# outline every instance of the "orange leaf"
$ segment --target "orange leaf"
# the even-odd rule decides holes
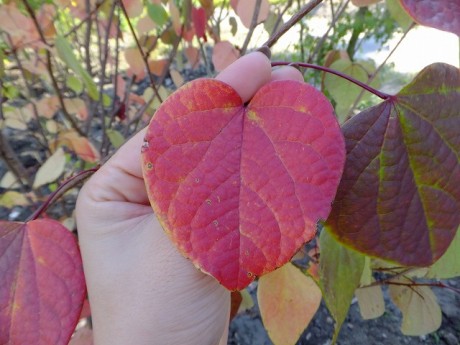
[[[170,0],[169,3],[169,9],[171,17],[172,24],[175,31],[178,36],[179,36],[182,30],[182,25],[180,19],[180,13],[178,9],[173,0]]]
[[[32,19],[22,14],[16,6],[14,2],[6,5],[0,5],[0,29],[8,33],[12,41],[13,47],[19,47],[31,42],[40,42],[40,38]]]
[[[240,54],[238,50],[228,41],[221,41],[215,45],[213,50],[212,61],[216,70],[217,71],[221,71],[239,58]]]
[[[43,5],[42,5],[37,16],[37,20],[40,25],[41,28],[43,33],[46,38],[51,38],[55,36],[56,32],[56,30],[53,21],[56,14],[56,11],[54,6],[50,4],[45,4]]]
[[[141,18],[140,18],[138,22],[136,27],[139,35],[143,35],[146,34],[152,30],[156,28],[156,24],[153,21],[149,16],[145,16]]]
[[[321,292],[319,288],[313,280],[305,275],[291,263],[287,264],[276,270],[264,276],[260,277],[257,294],[261,314],[264,325],[273,343],[277,345],[279,344],[294,345],[303,331],[308,325],[319,307],[321,300]]]
[[[50,143],[50,147],[56,148],[63,145],[67,147],[74,152],[78,156],[85,161],[92,163],[97,163],[100,159],[100,154],[93,145],[87,138],[79,136],[74,130],[68,130],[60,133],[57,140]]]
[[[38,115],[42,116],[46,118],[51,119],[57,111],[61,108],[60,105],[59,100],[57,96],[52,96],[50,97],[45,97],[39,100],[36,104]]]
[[[148,62],[150,71],[153,74],[160,76],[162,75],[166,66],[168,62],[168,60],[166,59],[161,59],[159,60],[151,60]]]
[[[129,68],[127,71],[128,76],[135,76],[138,80],[142,79],[146,76],[145,65],[141,53],[137,47],[133,47],[131,48],[127,48],[124,53],[127,64],[128,62]]]
[[[244,1],[238,1],[236,8],[236,12],[245,27],[250,28],[254,11],[256,6],[257,0],[246,0]],[[267,0],[261,0],[259,12],[257,19],[257,23],[261,23],[267,19],[269,15],[269,4]]]
[[[143,10],[143,5],[141,0],[122,0],[124,6],[129,17],[133,18],[137,17],[141,15]]]
[[[199,50],[196,48],[192,46],[188,46],[185,50],[184,52],[190,65],[192,69],[194,69],[198,66],[199,60]]]

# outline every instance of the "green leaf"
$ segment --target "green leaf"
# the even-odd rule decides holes
[[[443,279],[447,279],[455,277],[460,276],[460,229],[459,227],[454,238],[444,255],[430,267],[426,275],[427,278]]]
[[[108,107],[110,107],[112,103],[112,98],[108,95],[107,94],[103,94],[102,96],[102,100],[103,106],[107,108]]]
[[[80,94],[83,90],[83,84],[80,79],[72,75],[69,75],[66,80],[66,86],[72,90],[77,94]]]
[[[361,100],[369,99],[371,94],[360,87],[342,78],[332,74],[327,73],[324,78],[324,83],[325,87],[329,92],[337,104],[335,109],[340,122],[343,123],[345,121],[348,114],[357,99],[361,94]],[[375,71],[375,66],[373,62],[369,61],[351,61],[348,59],[340,59],[331,64],[330,68],[339,71],[352,77],[366,84]],[[379,78],[375,78],[370,84],[373,88],[378,88],[380,84]]]
[[[458,68],[446,64],[438,63],[427,67],[397,95],[378,105],[366,110],[349,120],[342,128],[346,140],[347,160],[339,189],[326,225],[341,242],[368,255],[391,261],[404,266],[428,266],[442,256],[454,238],[460,223],[460,73]]]
[[[386,0],[387,9],[392,17],[405,32],[410,26],[413,22],[413,20],[406,12],[401,4],[400,0]]]
[[[118,131],[117,130],[109,129],[105,131],[110,141],[114,148],[118,148],[124,144],[125,140],[124,136]]]
[[[231,16],[229,19],[229,24],[231,28],[231,32],[233,36],[235,36],[237,32],[238,26],[238,24],[235,17]]]
[[[362,275],[360,279],[360,285],[362,286],[369,285],[371,284],[373,280],[372,273],[371,262],[370,257],[366,256],[364,258],[364,265]]]
[[[3,88],[3,92],[5,97],[9,99],[14,99],[18,97],[20,93],[18,88],[12,85],[4,85]]]
[[[162,5],[149,3],[147,5],[147,10],[148,14],[153,21],[160,27],[164,25],[168,20],[168,14],[165,9]]]
[[[72,48],[68,42],[67,39],[62,36],[57,36],[55,40],[55,46],[57,50],[59,56],[64,63],[76,74],[82,79],[87,89],[88,95],[94,100],[99,100],[99,94],[96,85],[89,74],[82,66],[75,55]]]
[[[365,257],[358,253],[343,246],[331,236],[327,228],[324,228],[320,235],[320,246],[321,250],[319,271],[320,277],[320,283],[322,290],[324,299],[329,310],[336,322],[334,338],[333,342],[337,339],[341,326],[345,319],[347,314],[355,291],[359,286],[365,263]]]

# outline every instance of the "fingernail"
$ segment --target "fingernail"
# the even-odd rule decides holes
[[[258,49],[257,50],[257,51],[263,53],[269,60],[271,57],[271,51],[269,47],[267,46],[263,46]]]

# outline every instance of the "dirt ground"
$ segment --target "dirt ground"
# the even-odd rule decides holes
[[[437,331],[429,335],[416,337],[403,335],[400,330],[401,314],[397,308],[392,304],[384,287],[386,311],[382,317],[372,320],[362,320],[357,302],[354,300],[340,333],[338,345],[412,345],[420,344],[427,345],[460,345],[460,295],[446,289],[434,289],[443,313],[442,327]],[[273,345],[263,327],[257,304],[252,309],[237,316],[232,322],[230,326],[229,340],[228,345]],[[296,345],[330,345],[334,323],[323,302],[313,320],[301,336]],[[453,287],[460,288],[460,278],[445,283]],[[251,287],[251,293],[254,299],[257,287],[255,283]]]

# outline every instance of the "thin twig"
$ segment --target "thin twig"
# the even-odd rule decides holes
[[[85,52],[85,56],[86,68],[89,74],[92,75],[91,58],[90,44],[91,40],[92,18],[91,20],[92,15],[90,15],[91,11],[90,10],[90,0],[85,0],[85,7],[87,14],[87,24],[85,32],[85,40],[84,44]]]
[[[56,201],[64,194],[69,190],[73,188],[80,183],[90,176],[100,168],[100,165],[95,167],[87,170],[82,171],[79,173],[71,177],[62,183],[53,193],[49,195],[47,199],[27,220],[27,222],[32,220],[36,220],[52,203]]]
[[[132,35],[136,43],[136,45],[142,58],[145,65],[150,82],[151,86],[154,91],[155,94],[158,98],[161,103],[162,99],[155,85],[155,82],[152,74],[150,71],[147,55],[145,55],[136,34],[128,15],[128,14],[124,5],[122,1],[120,1],[119,4],[122,11],[126,19]]]
[[[256,0],[254,11],[252,16],[249,30],[246,36],[245,40],[241,49],[241,55],[244,55],[246,52],[250,41],[254,32],[255,28],[258,24],[257,20],[259,15],[261,4],[261,0]]]
[[[406,286],[411,288],[419,286],[424,286],[442,288],[450,290],[458,294],[460,294],[460,289],[455,288],[445,284],[441,282],[423,283],[419,282],[410,282],[406,283],[402,282],[397,282],[389,280],[385,280],[381,281],[376,281],[368,285],[366,285],[359,288],[367,288],[375,286],[383,285],[387,285]]]
[[[293,0],[289,0],[286,4],[284,8],[278,15],[278,17],[273,28],[270,33],[270,35],[274,34],[277,30],[281,22],[284,15],[287,11],[292,5]]]
[[[412,23],[409,27],[404,33],[393,49],[390,52],[384,60],[378,67],[372,75],[368,78],[367,83],[367,84],[371,84],[381,70],[385,65],[389,59],[393,54],[402,42],[411,29],[415,26],[415,23]],[[358,96],[355,100],[352,106],[348,112],[347,117],[348,118],[352,116],[354,110],[357,106],[363,96],[365,91],[363,90],[362,89]]]
[[[313,0],[308,3],[300,10],[294,15],[274,34],[267,40],[268,41],[262,45],[265,46],[272,47],[278,40],[281,37],[292,27],[306,15],[318,6],[323,0]]]
[[[325,33],[317,43],[313,52],[309,57],[308,62],[311,63],[315,60],[314,59],[323,45],[328,36],[330,31],[334,28],[337,21],[342,15],[348,5],[349,1],[351,0],[346,0],[344,4],[340,7],[338,11],[332,13],[333,17],[330,25]],[[331,2],[331,7],[333,7],[332,3]],[[330,10],[333,11],[333,8]]]
[[[276,62],[272,62],[272,67],[279,66],[293,65],[307,68],[311,68],[336,75],[353,83],[370,92],[374,94],[378,97],[384,100],[392,99],[394,96],[387,94],[376,89],[356,79],[341,72],[326,67],[308,63],[294,63],[282,61],[278,61]]]
[[[69,121],[71,125],[81,136],[85,136],[74,119],[68,112],[65,106],[62,94],[56,79],[53,72],[53,68],[52,64],[51,55],[49,49],[45,49],[46,53],[46,63],[48,72],[51,79],[54,90],[58,98],[59,103],[61,107],[62,112],[65,118]],[[49,47],[45,37],[36,17],[34,12],[27,0],[21,0],[26,8],[26,9],[33,21],[39,35],[42,41],[45,45]]]

